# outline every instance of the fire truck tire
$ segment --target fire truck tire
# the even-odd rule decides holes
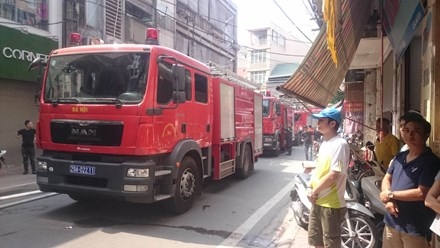
[[[245,179],[249,176],[251,171],[253,167],[253,163],[252,154],[251,150],[250,145],[246,145],[243,155],[242,160],[242,167],[237,169],[237,176],[241,179]]]
[[[176,185],[175,194],[173,198],[167,199],[164,203],[165,208],[170,212],[176,214],[181,214],[187,212],[194,204],[197,193],[200,189],[201,185],[201,181],[199,177],[198,167],[195,161],[192,157],[186,156],[188,157],[184,157],[181,163],[176,181]]]

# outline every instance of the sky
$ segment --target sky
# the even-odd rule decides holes
[[[319,31],[312,31],[312,29],[319,29],[315,21],[310,19],[312,18],[308,0],[232,0],[237,7],[238,16],[237,20],[238,32],[238,43],[241,45],[247,45],[249,42],[249,34],[246,30],[253,28],[267,26],[270,21],[274,23],[285,31],[291,33],[294,37],[303,41],[308,41],[295,26],[295,25],[305,33],[313,42]],[[293,22],[293,24],[279,8],[276,3],[279,5]]]

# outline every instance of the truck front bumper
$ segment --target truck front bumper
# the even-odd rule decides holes
[[[273,151],[277,150],[277,140],[272,136],[263,136],[263,150],[266,151]]]
[[[150,161],[144,162],[129,162],[119,163],[74,161],[42,156],[37,159],[37,183],[41,191],[63,193],[90,197],[116,199],[132,202],[149,203],[155,201],[154,193],[155,171],[156,166],[154,162]],[[139,177],[127,176],[128,169],[135,170],[142,169],[145,173],[148,169],[148,176]]]

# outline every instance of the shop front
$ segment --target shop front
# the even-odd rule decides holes
[[[0,115],[2,120],[0,123],[0,148],[7,150],[6,160],[8,164],[12,164],[17,165],[21,164],[21,158],[20,149],[21,145],[20,141],[15,138],[15,133],[20,129],[24,127],[24,121],[28,119],[36,123],[38,111],[35,100],[36,86],[37,88],[36,80],[37,72],[28,72],[29,63],[36,58],[43,58],[47,57],[50,51],[58,47],[58,42],[48,38],[25,32],[18,28],[11,28],[0,25]]]

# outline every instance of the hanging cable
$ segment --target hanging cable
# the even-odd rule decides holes
[[[281,7],[277,2],[278,1],[274,0],[273,1],[282,12],[285,16],[294,26],[309,42],[313,43],[313,41],[299,28],[287,14]]]

